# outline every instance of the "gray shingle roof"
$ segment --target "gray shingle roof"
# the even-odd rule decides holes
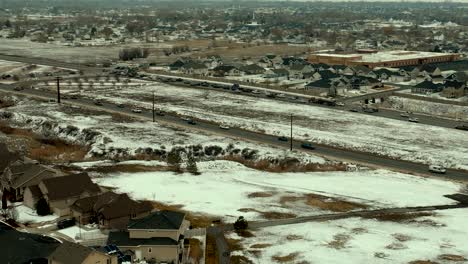
[[[42,181],[46,187],[48,192],[47,195],[50,200],[59,200],[64,199],[70,197],[75,197],[80,195],[86,192],[90,194],[95,194],[99,193],[100,189],[96,184],[91,181],[90,177],[85,173],[80,174],[74,174],[65,176],[46,179]]]
[[[143,218],[130,220],[128,225],[128,229],[169,229],[173,230],[175,229],[179,229],[186,214],[172,211],[159,211],[151,214]]]
[[[129,232],[125,231],[117,231],[113,232],[110,232],[108,237],[107,244],[114,244],[120,247],[123,246],[128,246],[151,245],[174,245],[174,246],[178,245],[178,242],[170,238],[166,237],[159,237],[143,239],[129,238]]]

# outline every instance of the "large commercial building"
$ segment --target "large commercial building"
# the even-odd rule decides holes
[[[418,65],[433,63],[448,62],[460,59],[460,54],[430,52],[410,51],[404,51],[400,50],[396,51],[359,50],[357,53],[351,54],[331,54],[327,53],[315,54],[309,55],[308,61],[315,64],[320,63],[331,65],[348,65],[346,66],[361,65],[371,68],[380,67],[398,67]]]

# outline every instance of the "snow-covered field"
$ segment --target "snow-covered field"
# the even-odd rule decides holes
[[[315,194],[365,205],[375,208],[450,204],[454,202],[442,195],[459,192],[462,186],[453,182],[413,176],[381,170],[364,170],[353,172],[280,173],[268,173],[247,168],[240,164],[228,161],[210,161],[197,164],[202,175],[196,176],[189,174],[177,174],[170,172],[115,173],[102,175],[94,180],[101,185],[115,187],[117,192],[125,192],[136,199],[144,199],[153,200],[174,205],[182,205],[185,210],[219,216],[231,221],[240,214],[249,219],[262,219],[261,215],[257,212],[250,211],[241,213],[238,209],[253,208],[263,212],[268,211],[294,214],[299,215],[314,215],[325,211],[300,203],[282,203],[281,198],[285,196],[290,197],[301,197],[308,194]],[[253,197],[252,193],[270,193],[265,197]]]
[[[288,135],[290,115],[294,114],[294,135],[298,139],[381,154],[417,162],[442,164],[447,167],[462,168],[468,169],[468,137],[466,132],[445,128],[353,113],[337,109],[329,109],[316,106],[308,106],[240,95],[219,91],[185,88],[164,84],[154,84],[137,88],[101,89],[97,87],[92,90],[82,91],[83,96],[119,103],[137,104],[147,108],[151,108],[151,96],[155,91],[157,108],[197,118],[249,129],[275,135]]]
[[[14,114],[8,121],[17,126],[21,127],[30,128],[43,135],[56,136],[74,142],[91,145],[90,154],[110,156],[124,154],[134,155],[136,152],[140,153],[148,148],[160,151],[169,151],[172,147],[201,145],[203,147],[218,146],[226,150],[231,143],[234,149],[248,149],[257,151],[258,157],[267,158],[295,157],[304,162],[324,163],[325,159],[314,155],[297,152],[292,153],[284,149],[276,148],[265,145],[246,142],[227,138],[220,135],[210,135],[197,131],[196,132],[164,124],[122,118],[108,114],[82,110],[78,108],[72,108],[49,103],[42,103],[31,100],[20,100],[17,105],[6,109],[2,109],[1,113],[5,111]]]
[[[416,219],[412,222],[399,223],[357,218],[323,222],[314,222],[265,228],[253,232],[254,237],[242,238],[233,233],[230,237],[234,239],[241,239],[242,251],[235,251],[231,255],[243,255],[256,264],[279,263],[274,257],[296,256],[286,263],[306,263],[329,264],[355,263],[396,264],[406,264],[418,260],[429,260],[436,261],[430,263],[461,263],[443,260],[444,255],[453,255],[468,258],[468,246],[466,242],[468,235],[468,226],[466,222],[468,215],[468,209],[452,209],[454,210],[436,211],[436,216],[426,216]]]
[[[413,99],[394,96],[388,97],[387,103],[390,104],[391,108],[404,111],[409,111],[417,113],[421,113],[431,115],[436,115],[440,116],[468,121],[468,106],[463,106],[448,104],[438,103]]]

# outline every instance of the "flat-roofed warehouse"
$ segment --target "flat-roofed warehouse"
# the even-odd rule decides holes
[[[331,65],[348,65],[346,66],[361,65],[371,68],[380,67],[397,67],[419,65],[431,63],[435,63],[455,61],[461,58],[461,54],[449,53],[423,52],[419,51],[404,51],[400,50],[394,51],[384,51],[367,50],[352,54],[336,54],[322,53],[309,55],[308,61],[315,64],[320,63]]]

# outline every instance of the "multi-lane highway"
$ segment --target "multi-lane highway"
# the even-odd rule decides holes
[[[303,142],[293,140],[293,148],[302,151],[315,153],[319,155],[331,158],[336,159],[363,164],[374,167],[382,167],[397,171],[422,175],[429,175],[464,181],[468,179],[468,171],[449,169],[446,174],[433,174],[428,172],[428,165],[406,161],[398,160],[383,156],[379,156],[375,154],[337,148],[332,146],[313,144],[316,148],[313,150],[305,149],[300,146]],[[238,128],[221,129],[218,124],[200,120],[195,120],[196,124],[192,125],[173,114],[166,113],[162,116],[157,114],[156,120],[161,123],[166,123],[183,127],[195,131],[199,130],[232,138],[271,145],[286,148],[290,147],[290,141],[281,141],[275,136],[259,133]],[[129,106],[122,108],[114,104],[103,102],[103,105],[96,105],[92,99],[80,98],[73,100],[63,100],[63,104],[73,105],[135,117],[147,120],[152,120],[152,114],[151,110],[145,110],[141,113],[134,113]],[[56,94],[46,91],[31,89],[27,89],[20,91],[14,91],[14,85],[3,85],[0,85],[0,91],[13,93],[30,96],[46,100],[56,98]]]

